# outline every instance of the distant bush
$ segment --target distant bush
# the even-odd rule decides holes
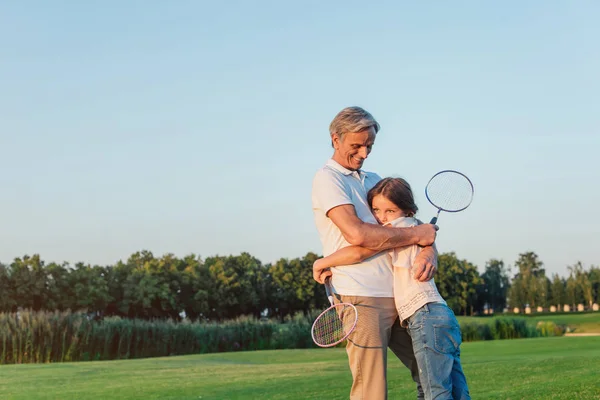
[[[536,326],[536,331],[540,332],[541,336],[563,336],[568,328],[564,325],[558,325],[551,321],[539,321]]]
[[[486,340],[490,340],[494,339],[491,327],[487,323],[471,322],[467,322],[460,325],[461,328],[462,338],[464,342],[477,341]]]
[[[463,341],[467,342],[469,341],[510,339],[555,336],[562,336],[565,332],[565,327],[558,325],[551,321],[540,321],[536,324],[532,321],[522,318],[515,318],[502,317],[491,319],[484,319],[481,321],[470,321],[461,323],[461,330],[463,337]]]

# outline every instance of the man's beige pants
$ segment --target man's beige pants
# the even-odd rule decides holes
[[[387,351],[389,347],[400,360],[411,372],[412,378],[417,384],[417,394],[420,399],[422,394],[419,383],[418,371],[412,345],[411,339],[406,330],[400,326],[394,299],[390,297],[371,297],[336,295],[334,301],[354,304],[358,312],[358,321],[355,329],[350,336],[346,346],[353,382],[350,394],[350,400],[382,400],[387,399]]]

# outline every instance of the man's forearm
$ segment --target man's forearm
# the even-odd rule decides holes
[[[361,227],[361,231],[360,243],[356,243],[361,246],[372,250],[381,251],[399,247],[414,245],[419,241],[414,227],[397,228],[383,227],[379,225],[364,223]]]
[[[423,224],[412,227],[402,228],[395,228],[385,227],[375,224],[366,223],[358,218],[352,205],[341,205],[330,210],[327,215],[332,221],[341,231],[344,237],[350,244],[364,247],[373,250],[380,251],[417,244],[422,246],[431,245],[435,240],[437,226],[429,224]]]

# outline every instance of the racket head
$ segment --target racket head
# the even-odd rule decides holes
[[[431,204],[439,210],[447,212],[458,212],[467,208],[472,203],[474,192],[474,188],[470,179],[463,173],[453,170],[444,170],[435,174],[429,181],[425,190],[426,197]]]
[[[339,303],[331,306],[321,313],[315,320],[311,329],[311,335],[315,344],[321,347],[332,347],[344,341],[352,333],[356,326],[358,319],[358,312],[355,306],[349,303]]]

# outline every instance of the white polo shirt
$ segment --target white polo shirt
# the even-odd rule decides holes
[[[312,205],[316,226],[322,243],[324,257],[329,255],[340,249],[350,245],[343,236],[341,231],[326,215],[328,211],[337,206],[349,204],[354,206],[357,216],[363,221],[368,223],[377,224],[367,202],[367,192],[381,179],[377,174],[369,172],[348,170],[331,158],[322,169],[317,171],[313,179],[312,194]],[[332,268],[332,284],[335,293],[346,295],[376,297],[393,297],[393,269],[389,255],[384,251],[360,263]]]

